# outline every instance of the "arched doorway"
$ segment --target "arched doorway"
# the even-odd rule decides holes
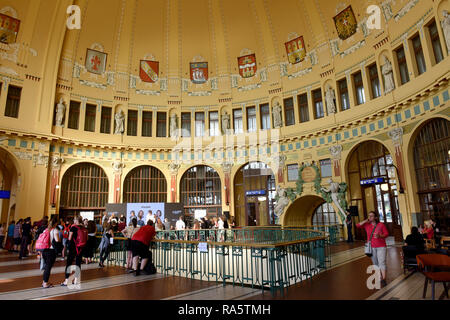
[[[222,214],[221,189],[221,180],[216,170],[210,166],[200,165],[188,169],[182,176],[180,184],[180,202],[184,204],[185,212],[185,217],[188,223],[192,223],[197,211],[197,214],[203,215],[205,213],[210,217],[217,217]]]
[[[313,220],[314,214],[319,207],[326,203],[323,198],[315,195],[304,195],[297,199],[289,206],[284,214],[283,226],[287,226],[291,227],[313,225]]]
[[[389,234],[394,236],[396,241],[403,241],[401,225],[401,218],[399,210],[396,171],[392,157],[387,149],[381,143],[374,141],[367,141],[358,145],[353,151],[350,156],[347,166],[348,179],[349,183],[350,205],[358,207],[359,216],[355,218],[356,222],[366,219],[369,211],[375,211],[379,213],[380,217],[380,221],[386,224]],[[356,229],[356,239],[362,240],[366,237],[362,230]]]
[[[96,218],[100,216],[105,209],[108,198],[109,183],[106,175],[102,168],[97,165],[90,163],[78,163],[67,170],[63,177],[61,187],[60,215],[63,219],[68,216],[73,216],[78,215],[80,211],[93,211]]]
[[[139,166],[130,171],[125,178],[124,182],[123,203],[138,203],[161,202],[167,202],[167,182],[163,173],[157,168],[150,166]]]
[[[15,218],[15,213],[17,193],[19,189],[19,175],[15,160],[9,153],[9,152],[1,148],[0,149],[0,223],[7,223]]]
[[[425,124],[420,130],[414,141],[413,151],[415,171],[416,175],[422,218],[419,223],[432,218],[437,224],[441,232],[448,232],[450,228],[450,126],[450,121],[443,119],[433,119]]]
[[[235,176],[234,183],[235,217],[239,226],[250,226],[275,224],[275,216],[274,211],[276,188],[274,175],[270,167],[264,163],[260,162],[250,162],[239,169]]]

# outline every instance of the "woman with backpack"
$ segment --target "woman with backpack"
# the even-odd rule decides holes
[[[110,223],[106,226],[99,248],[100,248],[99,265],[100,267],[104,267],[104,261],[108,258],[110,251],[111,243],[111,239],[115,238],[114,237],[113,225],[114,224]]]
[[[83,250],[86,245],[88,236],[87,231],[82,224],[82,218],[79,216],[74,218],[74,222],[70,229],[68,240],[67,244],[68,252],[65,275],[65,281],[60,286],[68,286],[68,279],[70,276],[68,269],[72,264],[74,260],[76,265],[81,269],[82,260],[82,256]]]
[[[126,270],[130,272],[135,272],[132,268],[132,256],[131,239],[134,234],[138,231],[140,227],[137,224],[137,220],[138,219],[134,218],[131,221],[131,225],[122,230],[122,234],[127,238],[126,245],[127,253]]]
[[[53,287],[53,285],[48,283],[50,276],[51,270],[53,266],[56,259],[56,250],[55,245],[60,241],[59,236],[59,231],[57,227],[57,219],[53,218],[48,225],[48,227],[41,235],[36,242],[36,249],[39,250],[43,248],[42,253],[42,258],[44,261],[44,268],[42,288],[48,288]]]

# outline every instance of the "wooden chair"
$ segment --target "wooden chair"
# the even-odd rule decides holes
[[[440,241],[441,249],[444,249],[449,250],[450,236],[442,236]]]
[[[447,282],[450,282],[450,271],[446,271],[450,269],[450,257],[445,255],[437,254],[422,254],[416,256],[418,266],[419,270],[423,273],[425,277],[425,281],[423,294],[423,298],[427,297],[426,296],[427,288],[429,279],[431,281],[432,289],[432,300],[435,300],[435,283],[443,282],[443,284],[446,296],[449,298],[448,291]],[[438,268],[445,271],[434,271],[434,268]]]

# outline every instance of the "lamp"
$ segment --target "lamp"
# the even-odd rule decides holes
[[[384,191],[388,191],[389,189],[389,187],[387,183],[383,183],[382,185],[381,183],[381,190]]]

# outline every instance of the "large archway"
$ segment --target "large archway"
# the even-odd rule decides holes
[[[417,220],[417,224],[421,224],[425,220],[432,219],[436,222],[440,232],[446,233],[450,228],[450,137],[450,121],[442,118],[436,118],[426,122],[419,128],[416,136],[413,141],[413,155],[415,174],[417,185],[417,193],[420,203],[420,214]]]
[[[95,217],[99,217],[104,210],[108,201],[109,187],[109,181],[103,169],[99,166],[92,163],[83,162],[74,165],[67,170],[64,174],[61,185],[61,195],[60,208],[59,212],[61,217],[72,216],[78,215],[80,211],[93,211]]]
[[[283,221],[283,225],[291,227],[298,226],[303,226],[312,225],[313,216],[317,208],[326,202],[323,198],[315,195],[306,195],[297,199],[289,206],[284,214],[285,216]]]
[[[125,176],[123,191],[123,203],[138,203],[161,202],[167,202],[167,182],[163,173],[155,167],[145,165],[134,168]]]
[[[211,167],[203,165],[199,165],[190,168],[182,175],[180,183],[180,202],[184,204],[185,212],[185,217],[188,224],[191,224],[196,214],[201,215],[205,214],[209,217],[217,217],[222,214],[221,187],[221,181],[219,175],[215,169]]]
[[[237,225],[242,226],[268,225],[275,224],[275,218],[274,210],[276,189],[275,182],[275,178],[273,172],[269,166],[261,162],[250,162],[240,168],[234,178],[234,192],[235,214]]]
[[[379,213],[380,217],[380,221],[386,224],[390,235],[394,236],[396,241],[403,241],[401,225],[401,219],[398,201],[397,178],[396,168],[389,150],[382,144],[376,141],[370,140],[358,144],[353,150],[346,165],[350,198],[350,205],[358,208],[358,217],[354,217],[357,223],[367,218],[368,212],[375,211]],[[365,239],[365,234],[360,229],[356,229],[356,239],[362,240]]]
[[[6,223],[14,219],[15,219],[15,215],[16,201],[18,195],[19,189],[21,182],[19,178],[20,173],[17,167],[16,161],[12,155],[7,151],[0,147],[0,215],[1,213],[0,223]]]

